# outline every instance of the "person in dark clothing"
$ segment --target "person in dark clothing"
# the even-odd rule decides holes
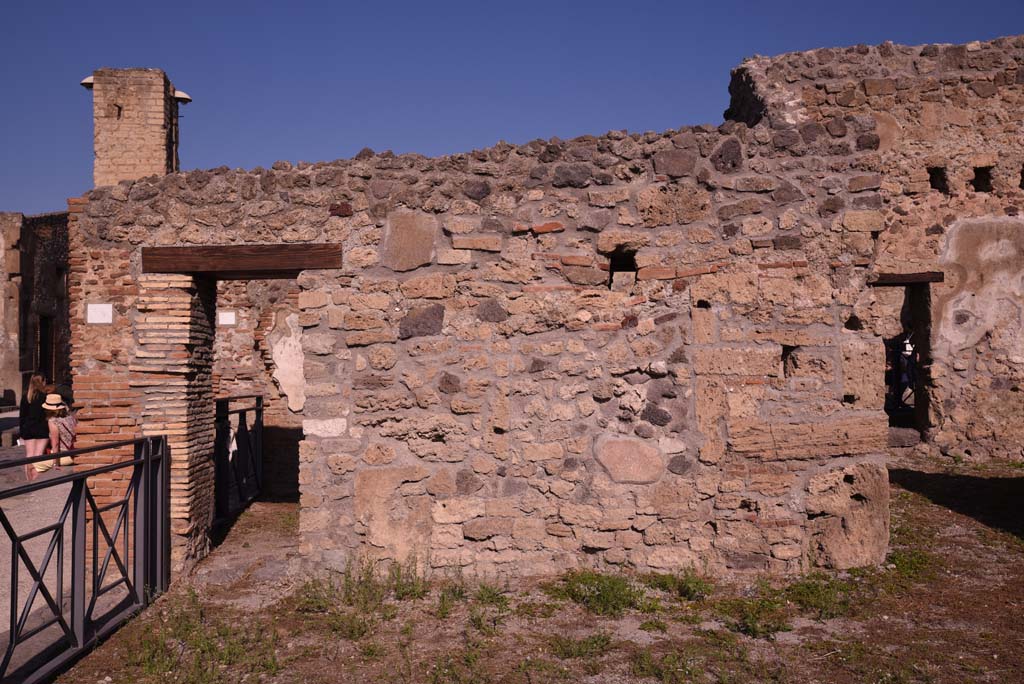
[[[49,443],[50,433],[46,415],[43,406],[46,396],[45,390],[46,382],[42,374],[34,373],[30,379],[28,388],[22,399],[19,412],[20,436],[26,447],[26,456],[30,458],[43,455]],[[31,481],[38,475],[38,471],[30,465],[26,465],[25,470],[27,479]]]

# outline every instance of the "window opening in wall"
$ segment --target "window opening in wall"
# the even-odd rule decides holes
[[[950,194],[946,169],[943,167],[928,167],[927,171],[929,176],[929,182],[931,189],[939,191],[946,195]]]
[[[1022,167],[1020,175],[1020,179],[1019,186],[1022,189],[1024,189],[1024,167]]]
[[[626,250],[620,247],[615,249],[609,256],[609,275],[608,288],[613,289],[620,287],[630,287],[635,282],[637,269],[636,258],[636,252],[631,250]]]
[[[974,167],[974,177],[971,181],[971,185],[976,192],[992,192],[992,173],[993,167],[989,166],[983,167]]]
[[[906,285],[904,299],[900,314],[902,333],[885,340],[886,365],[885,376],[886,391],[885,408],[891,427],[911,428],[923,433],[929,426],[929,396],[931,359],[930,348],[931,322],[929,285],[925,283]]]

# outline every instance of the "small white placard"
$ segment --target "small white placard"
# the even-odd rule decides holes
[[[231,310],[217,311],[217,321],[219,326],[233,326],[237,324],[236,311]]]
[[[113,311],[112,304],[106,303],[87,303],[86,320],[87,324],[111,324],[113,320]]]

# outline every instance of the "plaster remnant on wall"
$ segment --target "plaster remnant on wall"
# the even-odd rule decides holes
[[[302,347],[302,329],[298,321],[298,315],[294,313],[279,312],[274,329],[269,338],[274,366],[273,377],[282,392],[286,395],[289,410],[297,413],[302,411],[306,397],[305,393],[306,383],[303,370],[304,354]]]

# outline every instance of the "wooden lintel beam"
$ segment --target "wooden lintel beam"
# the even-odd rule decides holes
[[[146,247],[142,248],[142,261],[143,273],[167,273],[212,275],[223,279],[293,277],[304,269],[337,269],[342,267],[342,248],[341,244],[270,244]]]
[[[930,272],[900,273],[879,273],[867,283],[872,286],[902,286],[906,285],[939,282],[944,282],[944,273],[940,271],[932,271]]]

